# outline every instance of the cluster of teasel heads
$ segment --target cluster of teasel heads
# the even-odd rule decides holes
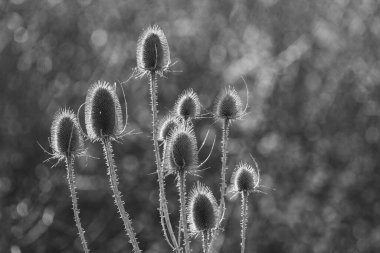
[[[226,174],[229,127],[233,121],[240,119],[245,115],[248,103],[244,107],[238,94],[233,88],[229,87],[217,97],[213,111],[213,117],[223,122],[222,132],[221,181],[219,205],[210,189],[198,181],[187,195],[186,177],[197,173],[210,156],[214,146],[215,140],[208,156],[203,162],[199,162],[198,155],[205,142],[198,148],[193,121],[202,118],[201,109],[201,104],[197,95],[192,89],[187,90],[179,96],[172,111],[158,123],[157,94],[157,76],[162,76],[169,71],[171,65],[169,47],[163,32],[157,25],[146,29],[139,38],[137,48],[137,66],[134,71],[134,77],[149,77],[152,118],[152,124],[153,144],[157,169],[159,189],[159,211],[164,238],[173,251],[187,253],[191,251],[190,246],[191,239],[195,237],[201,237],[204,252],[215,252],[220,242],[220,234],[223,230],[223,224],[225,209],[225,200],[227,192]],[[122,196],[118,188],[118,181],[112,146],[112,141],[120,141],[126,134],[127,116],[127,104],[124,97],[125,109],[123,109],[116,93],[116,87],[102,81],[98,81],[89,88],[85,103],[80,107],[76,115],[71,109],[60,110],[54,118],[51,129],[51,143],[52,151],[51,156],[48,160],[55,158],[66,163],[68,181],[71,194],[75,221],[84,251],[89,252],[84,233],[80,220],[75,187],[74,164],[75,157],[85,155],[84,138],[102,144],[113,196],[134,252],[141,252],[133,228],[132,223],[122,201]],[[231,192],[241,196],[242,209],[241,224],[241,252],[244,252],[245,244],[248,209],[248,197],[250,193],[260,191],[260,178],[257,164],[253,158],[253,165],[241,163],[236,167],[231,179]],[[178,226],[177,237],[174,232],[167,205],[165,190],[165,178],[172,173],[176,178],[179,197],[180,220]],[[78,118],[80,110],[84,104],[85,110],[85,131],[81,128]],[[125,110],[125,115],[121,112]]]

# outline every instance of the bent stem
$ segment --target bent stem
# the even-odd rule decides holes
[[[126,211],[124,207],[120,192],[118,189],[118,182],[116,170],[116,166],[114,162],[113,155],[112,147],[110,139],[104,138],[102,141],[104,153],[105,155],[108,169],[108,173],[110,177],[110,182],[114,197],[115,202],[124,224],[124,227],[129,237],[129,242],[132,244],[134,253],[140,253],[141,251],[139,248],[133,229],[132,224],[129,218],[129,214]]]
[[[180,212],[181,216],[184,239],[185,253],[190,253],[189,237],[188,232],[186,214],[186,207],[185,188],[185,174],[186,173],[182,172],[180,174],[179,172],[178,185],[179,183],[178,188],[180,196]]]
[[[241,247],[241,253],[244,253],[245,249],[246,232],[248,216],[248,193],[246,192],[242,192],[241,195],[241,240],[242,238]]]
[[[157,116],[158,112],[157,107],[157,79],[156,74],[153,70],[150,74],[150,94],[151,98],[152,118],[152,125],[153,143],[157,170],[159,186],[159,190],[160,212],[161,220],[163,220],[163,215],[165,220],[168,231],[172,242],[175,249],[178,253],[180,252],[176,238],[174,234],[169,216],[165,194],[165,189],[163,171],[160,158],[157,131],[158,133],[157,126]],[[165,236],[166,234],[165,229],[165,224],[161,222],[161,225]],[[172,245],[168,239],[166,235],[165,238],[169,245]]]
[[[73,165],[74,163],[74,157],[72,156],[67,156],[66,158],[67,178],[71,195],[72,202],[74,214],[74,218],[78,231],[82,246],[85,252],[86,253],[90,252],[89,251],[86,240],[85,241],[84,231],[82,227],[79,215],[79,210],[78,206],[76,193],[75,188],[75,178]]]

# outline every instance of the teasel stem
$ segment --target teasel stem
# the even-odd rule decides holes
[[[85,253],[89,253],[89,251],[86,240],[85,241],[84,231],[82,227],[79,215],[79,210],[78,206],[76,193],[75,188],[75,183],[74,166],[73,168],[74,162],[74,156],[70,155],[69,154],[66,158],[67,178],[71,195],[72,202],[74,214],[74,217],[75,221],[78,231],[81,242],[83,248]]]
[[[229,124],[229,120],[225,119],[223,123],[222,134],[222,162],[221,179],[222,181],[221,186],[220,207],[220,213],[219,211],[220,217],[220,223],[223,219],[224,214],[225,210],[225,198],[227,185],[226,184],[226,176],[227,164],[228,144]]]
[[[208,231],[206,230],[205,229],[202,233],[202,238],[203,252],[206,253],[207,253],[208,249]]]
[[[246,232],[248,216],[248,193],[245,191],[244,190],[241,194],[241,240],[242,238],[241,247],[241,253],[244,253],[245,249]]]
[[[162,221],[162,215],[164,215],[165,220],[166,224],[172,243],[166,238],[168,244],[174,246],[175,250],[179,253],[180,251],[176,238],[173,231],[168,211],[166,198],[165,194],[164,181],[163,170],[161,166],[161,162],[160,158],[158,140],[158,128],[157,130],[158,125],[157,116],[158,112],[157,105],[157,77],[155,71],[151,71],[150,76],[150,93],[151,97],[152,119],[152,129],[154,150],[158,177],[159,187],[160,215]],[[163,223],[161,223],[163,230],[165,231],[165,227]],[[167,234],[164,231],[164,235]]]
[[[162,205],[162,203],[161,199],[164,198],[165,194],[165,187],[162,192],[161,190],[160,193],[160,197],[159,195],[160,201],[159,200],[160,208],[159,206],[160,220],[161,224],[165,239],[169,245],[172,249],[176,249],[175,248],[170,241],[169,237],[168,236],[167,231],[165,228],[169,229],[165,222],[165,215],[163,209],[163,208],[167,208],[167,205]],[[164,140],[163,154],[161,166],[162,171],[164,167],[164,162],[167,146],[166,140],[165,142]]]
[[[187,224],[186,213],[187,213],[186,210],[185,183],[185,174],[184,172],[180,172],[178,176],[178,188],[180,196],[180,212],[181,216],[184,238],[185,253],[190,253],[189,237]]]
[[[126,211],[124,207],[120,192],[118,189],[118,181],[116,167],[113,157],[112,145],[109,138],[104,138],[102,141],[104,153],[106,158],[107,163],[108,173],[110,177],[110,182],[114,197],[115,202],[124,224],[124,227],[131,241],[129,241],[132,245],[134,253],[141,253],[141,250],[139,248],[132,225],[130,218],[129,220],[129,215]]]
[[[215,230],[212,234],[211,240],[209,244],[208,251],[208,252],[212,253],[216,251],[217,246],[217,241],[220,233],[222,229],[222,222],[224,218],[225,208],[225,198],[227,185],[226,184],[226,177],[227,163],[228,147],[228,143],[229,125],[230,123],[228,119],[224,119],[223,123],[222,132],[222,160],[221,181],[222,179],[220,191],[221,197],[220,195],[219,215],[218,220],[219,224]]]

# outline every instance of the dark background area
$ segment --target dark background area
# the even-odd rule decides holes
[[[165,31],[171,51],[171,60],[177,62],[171,69],[182,72],[167,73],[165,78],[159,79],[159,109],[161,118],[171,109],[179,93],[191,86],[199,95],[205,112],[211,111],[215,96],[229,84],[234,85],[244,101],[246,95],[241,76],[245,77],[249,90],[249,113],[244,119],[233,123],[229,148],[228,178],[239,161],[249,161],[249,153],[256,157],[261,170],[262,184],[273,189],[264,189],[268,194],[255,194],[250,197],[247,252],[275,253],[332,252],[380,252],[380,181],[379,164],[380,68],[379,64],[380,12],[377,0],[326,0],[186,1],[167,0],[163,1],[20,0],[0,1],[0,252],[18,253],[23,252],[82,252],[73,218],[64,164],[51,168],[54,163],[43,163],[49,156],[38,147],[37,141],[47,148],[53,114],[64,106],[77,110],[84,101],[88,87],[99,78],[114,83],[127,80],[136,64],[136,42],[143,28],[156,23]],[[128,136],[119,144],[114,145],[121,192],[144,252],[170,252],[162,236],[158,213],[158,193],[151,137],[151,119],[147,79],[132,80],[125,86],[129,116],[128,130],[135,129],[142,134]],[[91,252],[131,252],[130,246],[112,199],[100,144],[87,142],[88,154],[101,159],[78,159],[75,166],[81,217]],[[221,125],[212,119],[202,119],[195,122],[199,146],[208,128],[217,138],[217,145],[199,178],[189,176],[188,190],[197,179],[208,185],[219,199],[220,147]],[[240,250],[240,201],[229,201],[229,217],[221,252],[236,252]],[[167,183],[169,205],[176,228],[178,217],[178,199],[173,178],[169,177]],[[212,142],[211,137],[198,157],[205,159]],[[192,240],[193,252],[200,252],[200,240]]]

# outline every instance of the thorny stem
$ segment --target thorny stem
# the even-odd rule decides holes
[[[222,230],[222,223],[224,216],[223,218],[225,211],[225,198],[227,185],[226,184],[226,178],[227,162],[228,146],[229,120],[225,119],[223,123],[222,134],[222,158],[221,183],[220,194],[221,194],[220,198],[219,213],[218,221],[219,223],[212,236],[208,250],[210,252],[216,252],[217,242],[219,235]]]
[[[243,192],[241,195],[241,202],[242,200],[241,207],[241,240],[242,238],[241,247],[241,253],[244,253],[245,247],[246,233],[248,210],[248,194],[247,192]]]
[[[157,168],[158,179],[159,185],[159,191],[160,211],[161,221],[163,214],[165,219],[168,231],[175,249],[179,253],[180,251],[172,227],[169,216],[165,194],[164,185],[163,169],[161,167],[161,162],[159,153],[157,122],[157,116],[158,112],[157,107],[157,79],[155,71],[151,71],[150,76],[150,92],[151,98],[152,118],[153,116],[152,123],[152,128],[155,157]],[[164,231],[164,235],[166,234],[165,229],[165,225],[161,222],[162,228]],[[165,238],[170,246],[171,244],[167,237]]]
[[[79,215],[79,210],[78,206],[76,193],[75,188],[75,178],[73,165],[74,163],[74,157],[72,156],[67,156],[66,159],[67,174],[67,178],[70,190],[73,208],[74,213],[74,217],[83,249],[84,249],[85,253],[89,253],[89,251],[86,240],[85,241],[84,231],[82,227]]]
[[[227,185],[226,184],[226,176],[227,164],[228,144],[228,140],[229,124],[229,120],[225,119],[223,123],[222,136],[222,163],[221,178],[222,182],[221,186],[220,207],[220,215],[223,215],[225,210],[225,198]],[[223,216],[220,216],[220,222],[223,218]]]
[[[206,253],[207,253],[208,239],[208,231],[206,230],[205,229],[202,233],[202,240],[203,252]]]
[[[132,225],[130,218],[129,220],[129,215],[126,211],[124,207],[120,192],[118,189],[118,182],[116,168],[113,157],[112,145],[110,139],[104,138],[102,141],[105,156],[107,161],[108,173],[110,177],[110,182],[114,197],[115,202],[124,224],[124,227],[130,239],[130,243],[132,244],[134,253],[141,253],[141,250],[139,248]]]
[[[180,173],[179,174],[179,183],[178,181],[179,186],[180,202],[180,210],[182,222],[182,225],[184,237],[185,253],[190,253],[189,237],[188,232],[186,214],[186,208],[185,189],[185,174],[186,173],[182,172]]]

